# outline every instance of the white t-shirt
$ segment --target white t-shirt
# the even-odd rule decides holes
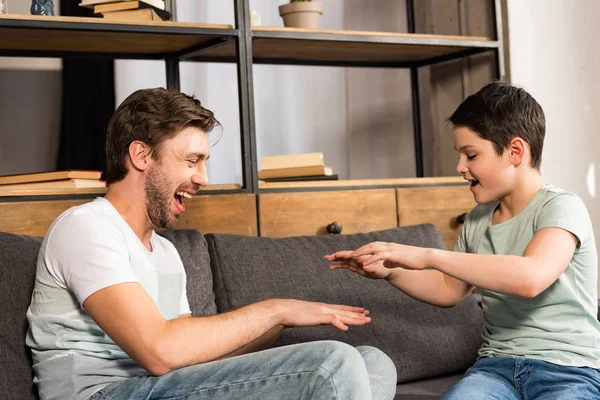
[[[27,314],[29,325],[26,343],[32,349],[34,381],[38,386],[41,399],[84,399],[106,385],[128,377],[151,374],[135,362],[99,328],[82,306],[89,296],[105,287],[128,282],[137,282],[147,291],[165,319],[173,319],[190,311],[185,289],[186,281],[185,271],[180,257],[172,243],[153,232],[151,237],[152,251],[148,251],[111,203],[102,197],[92,202],[69,209],[59,216],[50,227],[43,241],[38,258],[35,285]]]

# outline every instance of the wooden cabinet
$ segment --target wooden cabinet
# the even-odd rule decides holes
[[[181,229],[197,229],[203,233],[224,233],[257,236],[256,196],[251,194],[222,194],[220,195],[198,195],[191,199],[186,200],[186,212],[182,217],[177,227]],[[63,212],[71,207],[89,202],[92,198],[80,199],[54,200],[15,201],[0,202],[0,231],[37,236],[44,236],[51,223]]]
[[[397,188],[397,209],[400,226],[413,225],[423,223],[433,223],[439,231],[448,249],[453,249],[463,224],[456,219],[461,215],[470,211],[476,204],[467,184],[459,186],[437,186],[402,188]]]
[[[300,235],[317,235],[328,234],[326,226],[336,220],[342,227],[342,234],[373,231],[392,228],[397,226],[396,200],[394,189],[347,190],[314,192],[291,192],[263,194],[259,195],[259,209],[260,231],[261,236],[276,237],[286,237]]]

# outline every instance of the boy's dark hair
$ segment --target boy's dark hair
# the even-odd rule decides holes
[[[487,84],[478,91],[465,99],[448,120],[455,126],[462,126],[470,128],[481,137],[492,142],[498,155],[502,155],[505,149],[514,137],[520,137],[529,144],[531,152],[531,167],[540,170],[545,130],[545,118],[543,110],[537,101],[526,90],[500,81]]]
[[[123,180],[128,172],[125,161],[131,142],[138,140],[148,145],[151,149],[152,158],[158,160],[160,156],[161,146],[163,142],[173,137],[182,129],[189,126],[195,127],[207,133],[220,124],[215,118],[213,112],[201,106],[200,100],[177,91],[160,88],[138,90],[130,95],[117,109],[108,123],[106,147],[107,161],[107,183],[111,184]]]

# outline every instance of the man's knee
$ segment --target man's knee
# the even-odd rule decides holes
[[[373,399],[391,399],[395,397],[397,382],[397,370],[391,358],[382,351],[377,348],[370,346],[359,346],[357,348],[363,359],[368,373],[372,389],[372,395]]]

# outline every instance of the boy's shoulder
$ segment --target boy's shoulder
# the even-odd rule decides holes
[[[553,186],[548,184],[543,187],[540,192],[543,196],[541,203],[539,208],[543,208],[549,204],[559,204],[565,207],[582,207],[587,209],[584,202],[576,193]]]

